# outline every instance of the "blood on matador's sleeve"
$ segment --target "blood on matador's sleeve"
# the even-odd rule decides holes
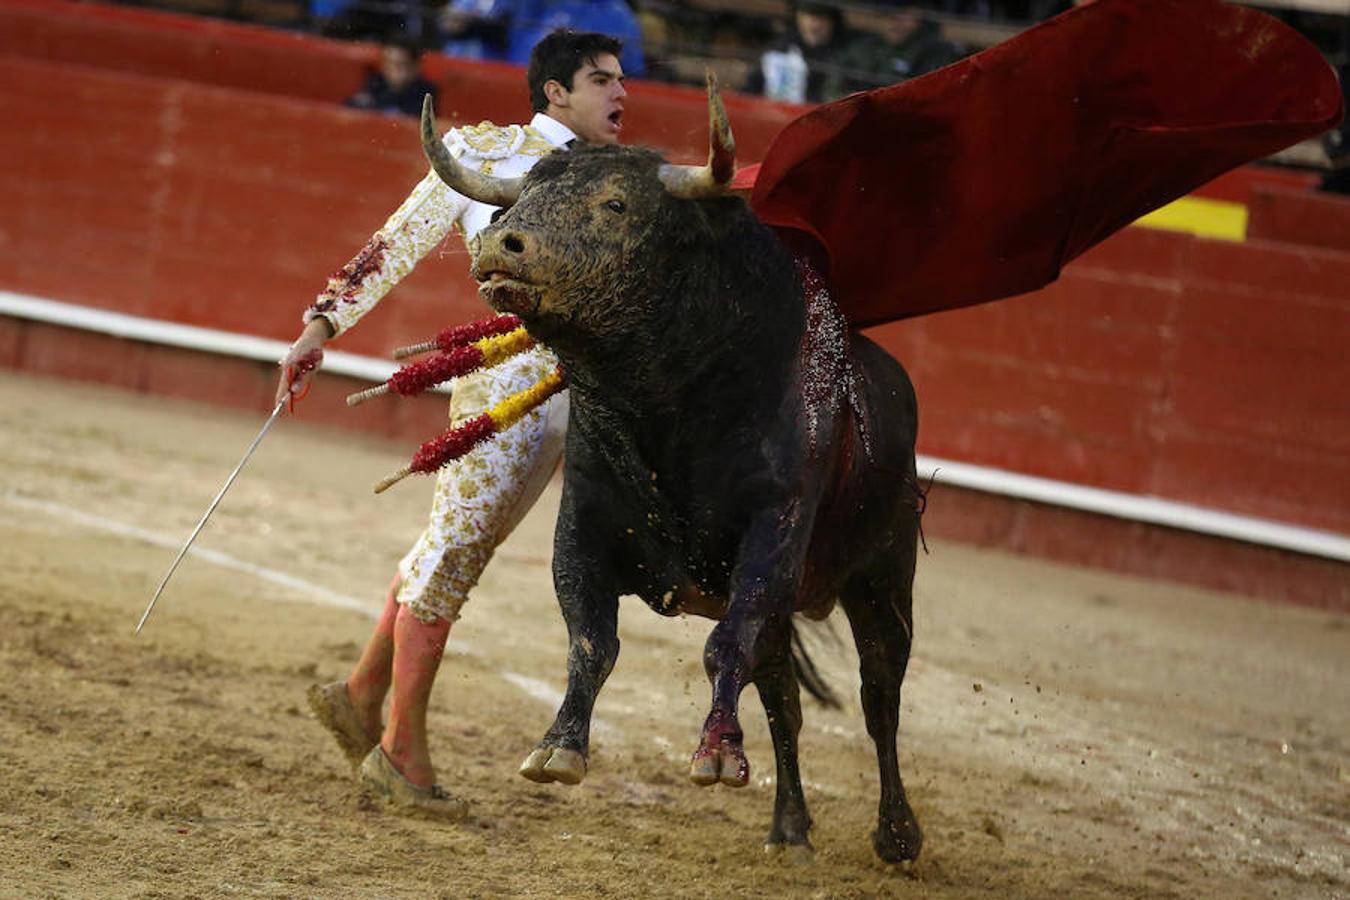
[[[425,177],[354,258],[330,277],[326,288],[304,315],[305,323],[320,315],[330,322],[335,336],[346,331],[368,312],[433,249],[443,240],[470,204],[469,200],[451,189],[433,171]]]
[[[1094,0],[1069,11],[975,56],[900,85],[857,94],[816,108],[788,125],[771,145],[758,171],[738,174],[737,187],[746,188],[753,177],[752,208],[827,275],[836,299],[852,325],[864,326],[984,302],[1037,289],[1053,281],[1063,265],[1129,223],[1230,169],[1327,130],[1341,119],[1343,101],[1333,72],[1312,44],[1270,16],[1213,0]]]

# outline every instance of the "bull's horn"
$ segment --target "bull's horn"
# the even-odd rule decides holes
[[[424,99],[421,122],[421,131],[423,150],[433,169],[445,184],[464,196],[491,206],[508,207],[514,204],[519,197],[523,178],[496,178],[470,169],[460,164],[436,135],[432,98],[429,93]]]
[[[735,144],[725,109],[718,89],[716,77],[710,70],[707,74],[708,101],[710,124],[710,150],[707,164],[701,167],[664,164],[660,167],[659,176],[669,193],[675,196],[688,199],[719,196],[727,193],[735,170]]]

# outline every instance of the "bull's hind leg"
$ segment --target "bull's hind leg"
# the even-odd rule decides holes
[[[810,848],[808,836],[811,823],[800,781],[797,741],[802,722],[799,688],[791,658],[791,630],[784,627],[781,635],[776,633],[752,675],[766,713],[774,747],[776,766],[776,791],[772,826],[766,842],[766,850],[792,845]]]
[[[878,857],[889,862],[917,859],[922,843],[922,833],[906,798],[899,769],[896,743],[902,682],[908,662],[912,631],[912,585],[914,554],[912,543],[903,567],[887,566],[891,570],[881,579],[860,573],[851,578],[840,595],[860,654],[861,697],[867,728],[876,746],[881,788],[877,828],[871,838]]]

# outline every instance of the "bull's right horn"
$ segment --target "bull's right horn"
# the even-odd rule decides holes
[[[523,178],[496,178],[470,169],[458,162],[437,135],[435,125],[432,96],[428,93],[424,98],[421,122],[421,134],[424,153],[433,169],[445,184],[465,197],[491,206],[509,207],[519,199]]]

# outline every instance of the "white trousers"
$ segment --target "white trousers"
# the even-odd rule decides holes
[[[439,471],[428,526],[399,565],[400,584],[397,597],[420,621],[454,620],[497,547],[537,501],[557,465],[563,450],[568,414],[567,394],[562,392],[487,443]],[[557,368],[557,360],[550,350],[537,346],[494,367],[456,380],[449,409],[452,426],[478,415],[520,390],[526,390]]]

